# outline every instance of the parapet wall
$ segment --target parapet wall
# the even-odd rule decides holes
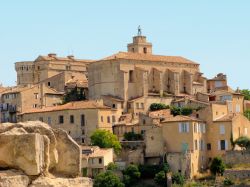
[[[224,154],[223,159],[225,163],[230,165],[241,164],[250,164],[250,151],[227,151],[225,155]]]

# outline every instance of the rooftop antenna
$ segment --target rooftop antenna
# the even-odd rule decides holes
[[[138,29],[138,36],[141,36],[142,32],[142,30],[139,24]]]

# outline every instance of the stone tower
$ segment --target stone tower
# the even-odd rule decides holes
[[[128,51],[129,52],[145,54],[152,54],[152,44],[147,42],[146,37],[147,36],[142,36],[141,33],[141,29],[139,25],[138,29],[138,33],[136,37],[135,35],[133,38],[133,43],[131,43],[127,45]]]

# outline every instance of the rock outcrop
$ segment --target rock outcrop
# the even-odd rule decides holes
[[[45,123],[39,122],[35,122],[15,123],[17,124],[8,123],[0,124],[0,168],[4,169],[0,175],[0,186],[6,186],[13,177],[13,182],[20,180],[23,181],[19,183],[27,187],[29,183],[31,187],[53,186],[51,187],[64,186],[92,186],[91,179],[78,177],[80,176],[81,156],[80,148],[76,142],[64,131],[60,129],[53,129]],[[19,170],[19,173],[15,173],[16,170]],[[6,169],[17,169],[13,170],[8,170]],[[8,185],[12,187],[16,185]],[[55,176],[60,178],[53,177]]]

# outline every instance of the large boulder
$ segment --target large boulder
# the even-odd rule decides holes
[[[5,171],[0,171],[0,187],[26,187],[28,186],[30,182],[29,177],[25,175],[21,172],[16,170],[3,170]]]
[[[43,177],[39,177],[31,183],[29,187],[92,187],[93,185],[92,179],[83,177],[71,178],[53,178]]]
[[[59,129],[52,129],[51,127],[44,123],[36,121],[20,123],[13,124],[11,123],[5,123],[0,125],[0,168],[11,168],[20,169],[28,175],[38,175],[42,174],[48,177],[49,172],[53,174],[62,175],[66,177],[74,177],[79,176],[80,172],[81,161],[80,148],[76,142],[63,130]]]

